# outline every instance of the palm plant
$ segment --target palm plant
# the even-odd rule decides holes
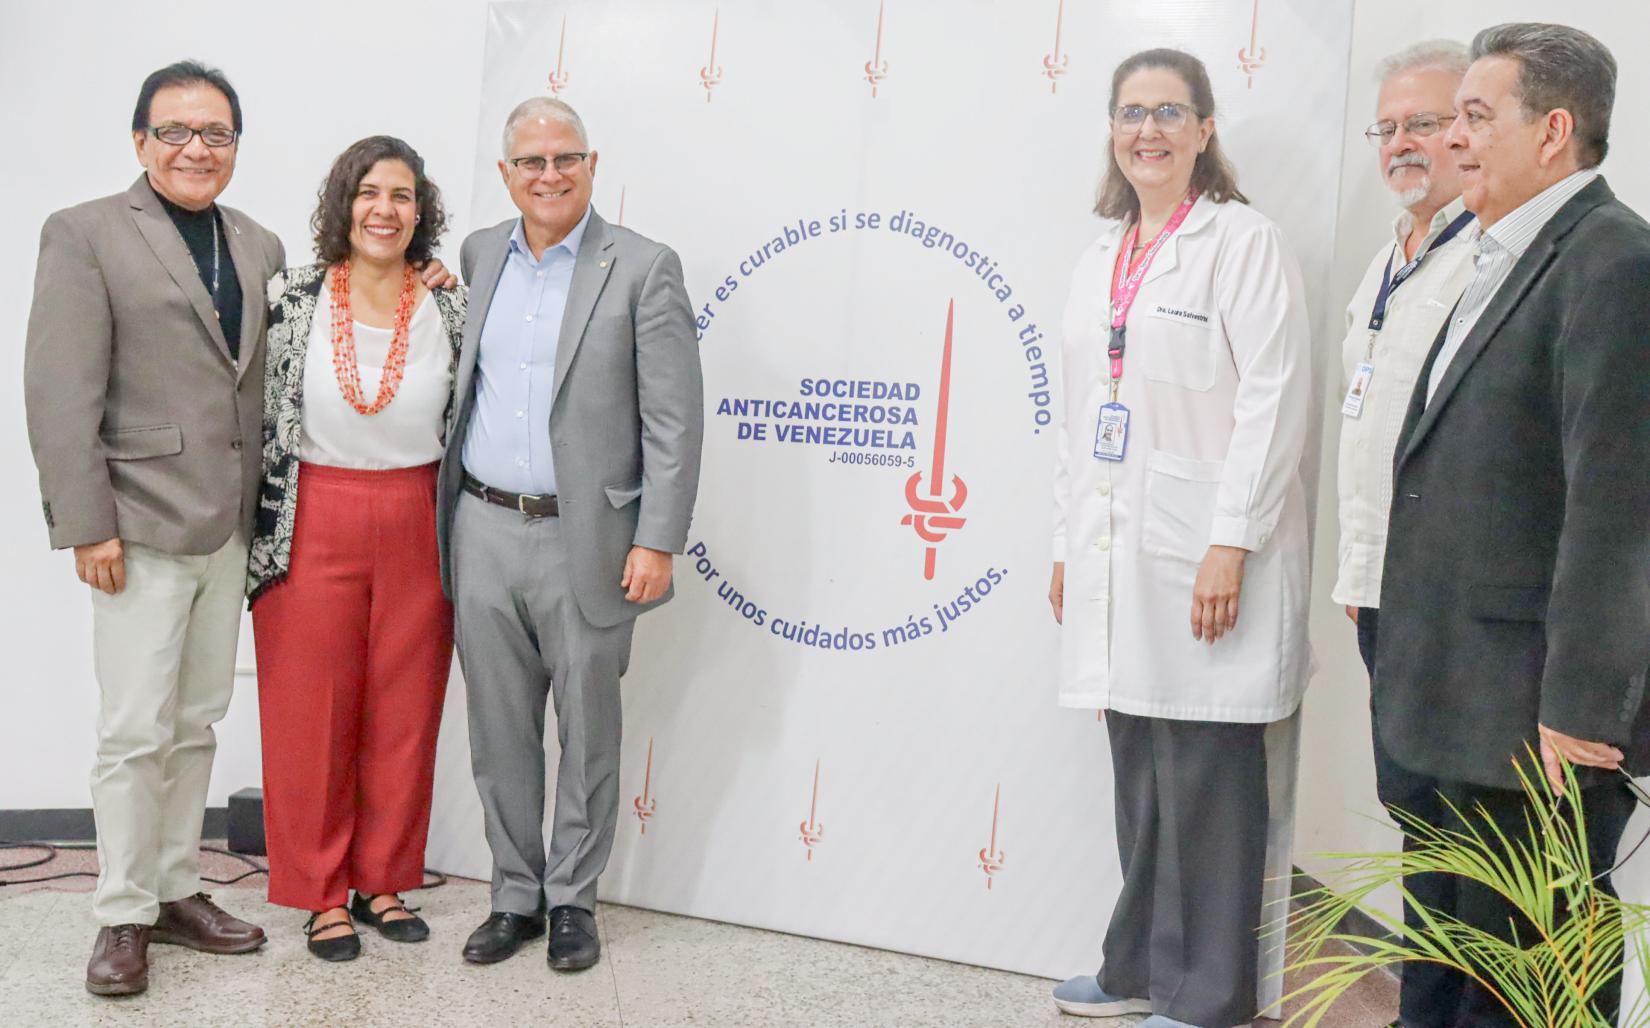
[[[1511,838],[1479,810],[1470,816],[1449,805],[1459,828],[1441,829],[1397,809],[1392,813],[1415,843],[1404,852],[1330,854],[1346,863],[1333,888],[1316,888],[1299,897],[1301,905],[1288,917],[1290,970],[1304,972],[1309,981],[1279,1002],[1300,1004],[1284,1023],[1285,1028],[1317,1026],[1332,1004],[1365,975],[1412,961],[1432,962],[1455,969],[1488,990],[1523,1028],[1596,1028],[1603,1023],[1592,1006],[1601,988],[1622,974],[1624,952],[1630,939],[1635,960],[1650,981],[1650,906],[1626,902],[1603,891],[1588,865],[1586,833],[1574,774],[1568,768],[1565,798],[1551,796],[1539,777],[1517,770],[1530,801],[1524,836]],[[1450,874],[1497,892],[1529,922],[1518,930],[1524,945],[1504,940],[1416,902],[1404,884],[1406,877],[1431,873]],[[1412,930],[1400,917],[1363,904],[1375,891],[1394,886],[1423,923]],[[1389,933],[1371,939],[1342,931],[1343,917],[1361,906]],[[1622,1015],[1621,1028],[1650,1028],[1650,1005],[1642,999]],[[1346,943],[1351,952],[1327,952],[1331,942]]]

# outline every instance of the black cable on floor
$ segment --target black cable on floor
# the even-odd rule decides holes
[[[23,870],[46,865],[55,860],[61,851],[75,849],[91,849],[96,847],[89,845],[58,844],[39,842],[22,842],[0,841],[0,850],[46,850],[46,856],[16,864],[0,865],[0,872]],[[0,880],[0,887],[11,885],[35,884],[79,877],[97,877],[97,872],[66,872],[57,874],[23,879]]]
[[[46,851],[46,855],[37,859],[15,864],[6,864],[0,865],[0,873],[24,870],[44,865],[54,859],[56,855],[55,847],[45,844],[19,843],[0,841],[0,850],[38,849]]]
[[[247,878],[260,874],[268,874],[267,866],[261,865],[246,855],[223,849],[202,845],[202,851],[234,858],[241,861],[251,869],[230,879],[217,879],[203,876],[201,880],[207,883],[226,886],[235,884]]]

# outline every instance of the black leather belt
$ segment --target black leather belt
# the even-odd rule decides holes
[[[556,495],[518,494],[490,487],[466,473],[463,479],[463,490],[489,503],[512,509],[528,517],[554,517],[559,515],[559,505]]]

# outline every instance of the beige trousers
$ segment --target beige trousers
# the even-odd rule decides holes
[[[247,562],[247,543],[237,535],[210,556],[177,556],[129,542],[125,548],[126,587],[117,595],[92,591],[95,671],[100,691],[97,755],[91,781],[100,873],[93,901],[93,916],[100,925],[155,923],[159,905],[199,892],[198,851],[216,739],[212,726],[225,715],[232,695],[240,613]]]

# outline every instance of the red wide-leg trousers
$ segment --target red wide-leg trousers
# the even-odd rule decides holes
[[[305,464],[300,465],[298,504],[288,577],[259,596],[252,608],[258,674],[270,903],[316,911],[346,904],[349,889],[376,895],[420,886],[428,831],[437,737],[453,646],[453,614],[440,584],[435,521],[436,465],[377,472]]]

